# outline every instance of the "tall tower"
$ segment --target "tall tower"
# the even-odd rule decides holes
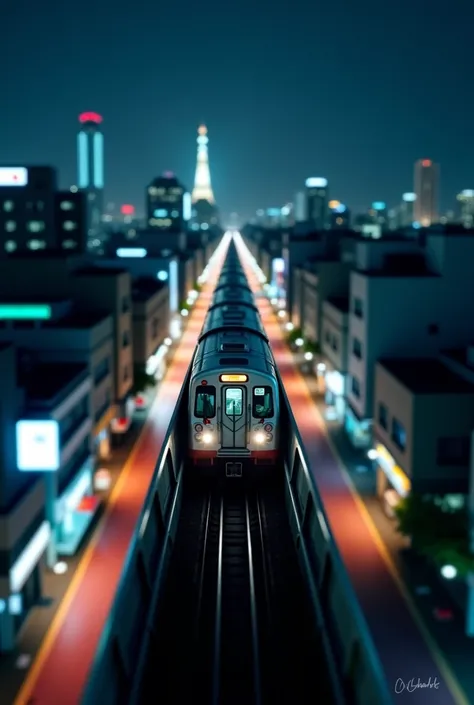
[[[79,115],[80,128],[77,137],[78,181],[78,188],[86,194],[87,200],[88,240],[91,241],[99,237],[101,228],[101,219],[103,212],[104,166],[104,139],[100,127],[103,118],[98,114],[93,112],[86,112]]]
[[[415,221],[419,223],[421,226],[426,227],[438,222],[438,204],[439,172],[438,165],[427,159],[422,159],[415,162],[414,177],[414,190],[416,197],[414,208]]]
[[[200,200],[204,200],[211,204],[215,203],[211,184],[208,155],[208,144],[207,129],[205,125],[201,125],[198,130],[199,135],[197,139],[198,148],[197,153],[197,163],[196,167],[194,188],[192,194],[192,201],[195,203]]]

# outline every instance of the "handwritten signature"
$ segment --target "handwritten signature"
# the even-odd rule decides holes
[[[433,679],[430,677],[428,681],[422,682],[419,677],[418,679],[413,678],[406,683],[400,678],[396,681],[394,690],[397,695],[405,691],[412,693],[418,689],[430,688],[431,689],[439,689],[440,683],[436,677]]]

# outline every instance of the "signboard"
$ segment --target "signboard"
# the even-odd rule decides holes
[[[16,187],[14,186],[22,187],[28,185],[28,170],[24,167],[0,167],[0,186],[5,187]]]
[[[17,466],[20,471],[48,471],[53,472],[58,470],[60,466],[59,429],[57,421],[53,420],[21,420],[16,423]]]

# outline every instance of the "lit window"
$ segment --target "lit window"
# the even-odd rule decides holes
[[[14,207],[14,202],[10,200],[6,201],[5,201],[3,205],[3,209],[5,212],[9,212],[13,211]]]
[[[66,230],[70,231],[76,229],[77,227],[77,223],[73,221],[68,220],[63,223],[63,229]]]
[[[163,218],[167,216],[168,214],[167,210],[165,209],[156,209],[154,212],[154,216],[158,218]]]
[[[42,240],[33,239],[33,240],[28,241],[27,246],[29,249],[34,250],[44,249],[46,246],[46,241]]]
[[[61,210],[68,211],[74,209],[74,203],[70,201],[62,201],[60,204],[60,206]]]
[[[39,232],[43,231],[45,227],[45,223],[42,221],[29,221],[27,224],[27,230],[30,232]]]
[[[7,240],[9,241],[6,241],[4,246],[6,251],[8,252],[12,252],[17,248],[17,244],[16,242],[12,240]]]
[[[69,239],[64,241],[63,240],[62,247],[65,249],[73,249],[77,247],[77,243],[75,240]]]
[[[5,224],[5,230],[8,232],[13,232],[15,231],[17,227],[17,223],[14,221],[6,221]]]

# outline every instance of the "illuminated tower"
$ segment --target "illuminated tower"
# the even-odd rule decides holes
[[[414,208],[415,221],[419,223],[421,226],[426,227],[438,222],[438,202],[439,172],[438,165],[427,159],[422,159],[415,162],[414,179],[414,190],[416,197]]]
[[[211,204],[214,204],[214,196],[212,191],[209,166],[208,153],[208,143],[207,130],[206,126],[201,125],[198,130],[199,135],[197,139],[198,148],[197,153],[197,163],[196,167],[194,188],[192,194],[192,199],[193,203],[202,200],[206,201]]]
[[[86,112],[79,115],[80,128],[77,138],[78,176],[78,188],[87,194],[88,229],[88,237],[89,243],[100,238],[101,222],[103,211],[104,165],[104,138],[99,126],[102,122],[102,117],[95,112]]]

